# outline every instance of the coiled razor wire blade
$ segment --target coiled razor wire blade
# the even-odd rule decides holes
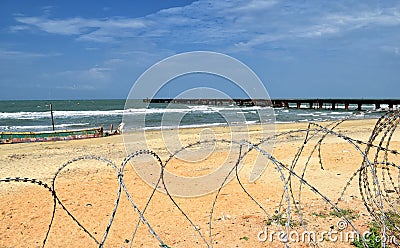
[[[267,218],[271,220],[271,214],[248,191],[239,177],[238,168],[250,151],[255,151],[268,159],[276,167],[283,185],[283,192],[279,206],[279,212],[285,208],[286,219],[282,230],[289,235],[292,216],[297,213],[302,227],[307,231],[307,226],[303,218],[301,196],[302,188],[308,188],[336,211],[342,213],[344,221],[358,234],[360,233],[353,221],[344,214],[338,206],[352,182],[358,180],[358,186],[361,198],[367,211],[380,227],[382,236],[391,235],[400,240],[400,226],[396,218],[400,216],[398,208],[400,201],[400,166],[389,159],[389,155],[399,156],[399,151],[389,148],[396,129],[400,121],[400,111],[388,111],[378,119],[368,141],[364,141],[352,138],[334,130],[352,116],[328,124],[324,126],[316,123],[309,123],[308,128],[283,132],[255,143],[247,141],[236,141],[224,139],[217,139],[194,142],[171,154],[164,163],[155,152],[148,150],[140,150],[126,156],[119,169],[113,161],[94,155],[81,156],[70,160],[60,166],[54,175],[50,185],[42,181],[33,178],[9,177],[0,179],[0,183],[30,183],[41,187],[49,191],[53,199],[53,208],[49,225],[42,243],[42,247],[46,246],[55,217],[58,205],[99,247],[103,247],[110,231],[123,193],[124,192],[132,207],[139,216],[138,221],[132,233],[130,242],[131,248],[139,226],[141,223],[145,225],[150,233],[157,241],[160,247],[169,247],[153,227],[155,223],[150,223],[145,216],[146,211],[154,196],[158,187],[163,186],[170,200],[192,227],[194,231],[207,247],[213,247],[213,218],[214,210],[224,184],[233,173],[238,183],[249,199],[260,208]],[[216,192],[210,211],[208,227],[209,241],[200,231],[199,227],[180,206],[169,192],[163,176],[167,164],[182,150],[203,144],[216,142],[238,145],[239,149],[236,162],[232,167],[221,186]],[[72,164],[84,160],[92,160],[100,162],[109,166],[114,170],[118,186],[113,210],[101,240],[96,239],[94,235],[70,212],[57,195],[56,182],[60,173]],[[337,199],[330,199],[304,178],[312,156],[317,152],[320,168],[324,169],[321,147],[326,136],[332,136],[342,139],[351,145],[359,154],[362,158],[362,164],[344,183],[345,185]],[[146,155],[152,156],[161,168],[159,177],[143,209],[139,208],[126,186],[124,179],[124,172],[127,164],[134,158]],[[298,149],[290,165],[286,165],[262,148],[262,144],[269,140],[299,133],[304,135],[304,142]],[[304,164],[300,164],[299,158],[304,156],[304,147],[311,143],[312,138],[318,135],[322,135],[316,143],[312,143],[313,147]],[[299,181],[299,191],[296,197],[293,188],[293,180]],[[301,174],[295,172],[295,168],[303,165]],[[361,235],[361,240],[364,247],[368,247],[365,238]],[[282,246],[289,247],[290,243],[288,239]],[[385,239],[382,239],[382,246],[386,245]],[[280,226],[280,219],[276,224]],[[310,240],[311,244],[316,240]]]

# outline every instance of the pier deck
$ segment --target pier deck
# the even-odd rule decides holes
[[[345,110],[349,110],[349,105],[357,105],[356,110],[362,111],[362,105],[374,105],[376,109],[380,109],[382,105],[387,105],[389,109],[393,109],[394,106],[400,105],[400,99],[288,99],[278,98],[269,100],[261,99],[166,99],[157,98],[153,99],[143,99],[144,102],[153,103],[169,103],[184,104],[203,105],[226,106],[232,105],[245,106],[263,106],[284,107],[288,108],[293,106],[296,108],[316,108],[320,109],[327,108],[334,110],[338,109],[339,106],[343,106]],[[308,107],[304,107],[305,104]]]

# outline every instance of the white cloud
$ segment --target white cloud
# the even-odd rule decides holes
[[[16,26],[12,26],[8,29],[12,32],[16,32],[25,31],[30,29],[30,27],[26,25],[14,25]]]
[[[272,16],[266,17],[255,14],[247,17],[244,15],[241,19],[244,25],[250,26],[250,32],[242,37],[247,40],[235,43],[235,49],[239,50],[248,50],[254,47],[273,42],[280,41],[287,44],[289,42],[295,40],[300,43],[302,39],[317,39],[326,36],[330,36],[334,35],[338,37],[344,36],[353,31],[366,28],[375,29],[377,34],[382,27],[389,27],[400,26],[400,12],[397,8],[379,9],[370,8],[372,9],[361,11],[355,6],[345,13],[339,9],[337,11],[327,8],[314,9],[315,14],[310,13],[306,14],[302,13],[314,8],[305,5],[302,8],[298,6],[292,11],[285,12],[285,16],[280,16],[277,20],[277,16],[271,13],[263,14]],[[377,36],[372,38],[382,39],[382,37]],[[258,29],[251,29],[254,25]],[[263,27],[258,23],[263,23]],[[277,8],[273,9],[279,12]]]
[[[119,64],[124,62],[124,60],[119,58],[112,58],[107,60],[103,63],[107,65],[112,65]]]
[[[339,13],[337,14],[333,14],[329,15],[326,19],[337,25],[341,25],[349,27],[358,28],[370,25],[379,26],[394,26],[400,24],[400,12],[395,9],[391,8],[384,10],[374,10],[358,12],[356,11],[352,13],[346,14]]]
[[[116,17],[101,19],[80,18],[80,17],[61,19],[51,19],[47,17],[27,17],[19,16],[14,19],[26,27],[36,28],[47,33],[63,35],[74,35],[78,36],[80,40],[87,40],[101,42],[113,41],[117,36],[128,36],[134,34],[135,31],[145,27],[144,21],[136,18],[128,18]]]
[[[250,49],[255,46],[256,46],[270,42],[276,41],[286,38],[284,37],[288,37],[288,35],[278,35],[260,34],[262,35],[257,35],[248,41],[244,42],[239,42],[235,44],[234,44],[236,51],[245,51]]]
[[[28,59],[33,58],[33,59],[38,58],[51,57],[56,56],[60,56],[63,54],[59,53],[38,53],[21,51],[11,50],[4,50],[0,49],[0,59]]]
[[[220,50],[240,51],[267,45],[273,42],[280,42],[285,43],[295,40],[318,39],[325,36],[333,35],[340,36],[353,31],[367,27],[372,28],[378,28],[384,26],[400,26],[400,12],[397,7],[381,8],[353,3],[345,6],[329,1],[318,4],[306,2],[267,0],[240,0],[236,1],[224,0],[200,0],[186,6],[165,9],[149,15],[138,18],[120,17],[112,17],[100,19],[79,17],[60,19],[53,19],[46,17],[29,17],[18,15],[14,19],[20,23],[14,26],[14,31],[25,32],[28,27],[54,34],[74,36],[76,40],[84,42],[100,42],[105,43],[118,42],[134,38],[147,39],[164,47],[169,45],[192,44],[206,45],[210,48],[216,47]]]
[[[251,12],[249,13],[257,12],[261,12],[267,10],[265,9],[269,9],[278,3],[278,1],[257,0],[256,0],[251,0],[253,1],[248,1],[243,4],[236,7],[231,8],[227,9],[227,12],[234,13],[236,13],[234,12],[242,14],[245,12]]]
[[[46,32],[50,33],[68,35],[75,35],[79,34],[84,31],[81,29],[88,28],[81,24],[85,21],[81,18],[74,18],[62,20],[51,20],[44,17],[17,17],[16,20],[21,23],[35,27],[36,27]]]
[[[47,15],[51,14],[52,11],[55,7],[56,6],[52,6],[48,5],[50,6],[45,6],[41,7],[41,9],[45,15]]]
[[[306,28],[303,30],[296,30],[298,31],[294,32],[294,36],[299,37],[309,38],[320,37],[326,35],[338,33],[340,32],[340,29],[337,27],[333,25],[325,24],[321,24],[323,25],[317,25]]]
[[[400,56],[400,47],[394,46],[382,46],[381,49],[386,52],[394,54],[398,56]]]
[[[270,8],[278,2],[274,1],[263,1],[259,0],[247,1],[242,0],[234,2],[230,1],[222,1],[200,0],[187,6],[165,9],[141,18],[116,17],[112,17],[105,19],[98,19],[77,17],[61,19],[52,19],[46,16],[34,17],[29,17],[19,14],[14,19],[20,24],[15,26],[13,31],[24,31],[28,27],[31,29],[37,29],[52,34],[76,36],[78,41],[105,42],[114,42],[124,38],[147,37],[170,37],[173,39],[179,37],[175,42],[196,42],[201,43],[230,38],[230,36],[235,35],[246,30],[245,26],[239,27],[229,21],[238,16],[251,16],[254,11],[259,12]],[[23,28],[18,29],[18,26]]]

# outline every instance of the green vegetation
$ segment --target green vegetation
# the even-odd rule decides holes
[[[311,214],[317,217],[323,218],[327,218],[328,216],[328,214],[321,212],[318,213],[314,212]]]
[[[266,221],[266,225],[271,225],[272,223],[273,222],[278,224],[282,226],[286,225],[287,219],[285,216],[287,216],[283,213],[277,214],[279,213],[277,213],[272,216]],[[295,227],[299,225],[299,223],[293,220],[291,220],[290,223],[290,227]]]
[[[358,218],[359,216],[360,215],[356,214],[354,210],[350,209],[340,209],[340,211],[334,210],[330,212],[330,216],[334,216],[340,218],[346,217],[347,218],[353,220]]]
[[[248,241],[250,239],[246,236],[242,237],[239,239],[242,240]]]
[[[382,246],[381,239],[382,241],[381,232],[380,234],[381,227],[379,223],[374,221],[370,223],[369,232],[369,236],[365,237],[368,248],[381,248]],[[399,228],[400,226],[400,215],[394,211],[389,211],[385,213],[386,218],[385,223],[388,232],[392,232],[391,236],[393,233],[397,233],[396,237],[398,234],[397,228]],[[358,248],[364,247],[361,239],[358,239],[351,243],[354,246]]]
[[[369,229],[370,235],[369,234],[366,238],[365,236],[366,243],[368,248],[381,248],[382,246],[381,242],[380,229],[379,225],[375,222],[373,222]],[[364,248],[363,242],[361,239],[361,238],[351,242],[351,246],[352,245],[358,248]]]
[[[396,232],[399,227],[400,229],[400,215],[393,211],[389,211],[385,214],[386,216],[386,226],[389,230],[394,231]]]

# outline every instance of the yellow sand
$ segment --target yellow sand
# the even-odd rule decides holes
[[[0,178],[13,177],[28,177],[51,183],[52,178],[62,164],[74,158],[90,154],[106,158],[115,162],[118,169],[127,155],[122,136],[112,136],[104,138],[48,143],[13,144],[0,146]],[[116,172],[104,163],[95,161],[79,161],[70,165],[60,173],[56,186],[57,195],[71,213],[97,240],[101,241],[117,196],[118,184]],[[53,199],[50,193],[41,187],[26,183],[0,183],[1,224],[0,231],[0,247],[41,247],[52,215]],[[268,217],[248,196],[240,186],[237,180],[233,180],[221,190],[214,209],[212,220],[212,238],[214,247],[284,247],[280,242],[260,242],[257,238],[258,233],[264,230]],[[329,136],[324,140],[321,150],[324,170],[321,169],[317,152],[311,157],[305,176],[305,180],[334,202],[349,179],[361,164],[363,159],[359,152],[349,143],[334,136]],[[145,217],[162,240],[171,247],[205,247],[203,240],[166,194],[156,191],[146,211]],[[278,210],[284,188],[280,175],[275,166],[271,162],[259,180],[251,184],[248,179],[255,159],[259,153],[251,151],[244,161],[244,167],[239,173],[241,181],[248,191],[271,216]],[[54,220],[47,242],[46,247],[97,247],[96,242],[76,224],[58,204]],[[301,200],[303,217],[308,229],[320,232],[329,231],[331,226],[336,226],[339,218],[329,215],[331,209],[320,197],[303,185]],[[139,215],[134,210],[123,192],[114,222],[106,240],[105,247],[128,247]],[[172,159],[166,169],[175,174],[190,177],[208,174],[218,168],[228,158],[233,166],[237,157],[228,157],[229,146],[217,144],[214,154],[197,163]],[[192,198],[173,197],[174,199],[194,223],[208,242],[210,241],[209,232],[210,212],[216,192],[204,196]],[[273,148],[272,155],[288,167],[303,143],[306,132],[300,132],[281,137],[263,148]],[[143,210],[153,189],[140,178],[129,163],[125,170],[124,179],[128,190],[139,209]],[[363,232],[371,220],[360,199],[357,179],[351,185],[339,207],[353,209],[359,216],[353,223]],[[140,141],[142,133],[132,133],[130,137],[136,137],[138,149],[151,149],[161,156],[164,161],[170,154],[165,146],[163,137],[172,137],[174,130],[168,130],[163,135],[158,131],[146,131],[147,147]],[[215,137],[210,134],[210,129],[198,128],[179,130],[179,139],[184,145],[209,138],[231,138],[228,127],[212,127]],[[334,130],[355,139],[367,141],[377,120],[357,120],[344,123]],[[141,223],[133,242],[133,247],[158,247],[159,243],[149,232],[147,226]],[[306,145],[294,171],[301,175],[309,155],[321,136],[319,134]],[[280,124],[276,126],[276,133],[308,128],[307,122],[306,123]],[[247,130],[235,130],[244,134],[250,133],[249,140],[255,143],[260,137],[260,126],[254,125]],[[295,226],[293,230],[304,231],[299,225],[299,217],[292,208]],[[293,180],[293,192],[297,202],[299,191],[298,180]],[[391,149],[398,148],[400,138],[396,133],[391,144]],[[324,241],[320,243],[320,247],[337,247],[338,243]],[[291,243],[291,247],[307,247],[306,242]],[[149,159],[138,158],[133,162],[142,163],[151,163]],[[341,242],[340,247],[349,246],[348,242]],[[232,151],[237,155],[237,147]],[[285,202],[283,211],[288,206]],[[287,171],[283,175],[289,177]],[[320,214],[328,215],[322,218]]]

